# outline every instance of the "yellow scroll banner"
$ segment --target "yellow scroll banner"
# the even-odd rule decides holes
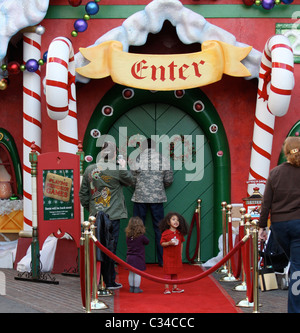
[[[81,75],[90,78],[102,78],[110,76],[114,82],[131,87],[152,90],[170,90],[187,89],[206,85],[218,81],[222,78],[223,73],[228,75],[241,77],[250,76],[251,74],[241,62],[249,53],[253,47],[238,47],[222,42],[213,40],[202,42],[202,52],[183,54],[170,54],[166,55],[140,54],[124,52],[122,47],[122,43],[118,41],[110,41],[104,42],[96,46],[88,48],[80,48],[80,51],[85,58],[91,62],[88,65],[75,69]]]

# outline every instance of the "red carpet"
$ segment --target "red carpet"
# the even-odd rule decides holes
[[[184,293],[179,294],[163,295],[164,285],[142,277],[141,288],[144,293],[135,294],[129,292],[128,275],[128,270],[118,265],[118,276],[117,281],[123,284],[123,288],[115,292],[114,301],[114,312],[117,313],[235,313],[242,312],[235,305],[233,300],[212,276],[208,276],[197,281],[179,286],[184,289]],[[179,279],[194,276],[200,274],[203,270],[198,266],[185,264],[183,272],[179,275]],[[148,264],[146,273],[163,278],[163,269],[155,264]]]

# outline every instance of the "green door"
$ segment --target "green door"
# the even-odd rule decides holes
[[[168,201],[165,205],[165,212],[175,211],[183,215],[190,225],[197,204],[197,200],[201,198],[201,260],[204,261],[217,255],[219,251],[218,244],[219,237],[222,233],[222,216],[221,205],[223,201],[230,202],[230,153],[226,133],[217,111],[211,102],[201,90],[197,88],[184,91],[150,91],[130,88],[116,84],[101,98],[90,119],[83,140],[83,148],[85,155],[84,168],[97,160],[102,135],[110,133],[118,144],[120,132],[122,142],[135,135],[147,137],[154,135],[171,137],[176,134],[178,138],[190,135],[191,140],[184,142],[183,146],[187,143],[187,154],[197,161],[196,181],[193,173],[192,164],[184,163],[184,167],[178,168],[179,161],[182,156],[182,152],[178,152],[175,145],[173,150],[167,153],[174,170],[174,183],[167,190]],[[153,227],[149,215],[146,222],[147,234],[150,239],[150,244],[146,247],[147,263],[156,262]],[[117,253],[122,259],[126,258],[125,228],[128,220],[121,221],[120,238],[118,245]],[[196,239],[197,231],[194,225],[188,251],[191,258],[194,254],[197,243]],[[133,189],[125,188],[125,193],[129,216],[132,216],[133,206],[131,200]],[[183,260],[186,261],[186,242],[184,243]],[[127,154],[130,158],[130,152],[137,147],[127,147]],[[84,218],[88,217],[87,211]]]
[[[201,260],[205,261],[211,257],[213,252],[213,171],[211,151],[203,132],[195,121],[187,113],[172,105],[160,103],[150,103],[135,107],[128,111],[115,122],[108,133],[115,138],[118,146],[120,133],[126,133],[127,137],[125,140],[129,140],[134,147],[127,147],[127,157],[135,150],[137,152],[137,139],[155,135],[163,140],[167,137],[167,143],[173,139],[173,144],[170,151],[162,151],[163,144],[158,144],[157,149],[170,160],[170,164],[174,172],[174,183],[166,190],[168,200],[165,204],[165,213],[175,211],[183,215],[190,225],[194,212],[197,207],[197,199],[201,198]],[[151,263],[156,262],[156,255],[155,240],[150,211],[148,213],[146,223],[147,236],[150,240],[150,244],[146,248],[146,262]],[[118,256],[124,259],[126,255],[126,246],[124,230],[129,220],[121,220],[120,235],[117,252]],[[130,218],[133,211],[133,204],[131,200],[133,188],[125,188],[124,192]],[[191,235],[189,249],[189,256],[194,257],[197,239],[196,224]],[[188,158],[192,158],[192,163],[190,167],[181,161],[183,153]],[[183,260],[186,261],[186,241],[183,252]],[[196,181],[189,180],[193,175],[197,175]]]

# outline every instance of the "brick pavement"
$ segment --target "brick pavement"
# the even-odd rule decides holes
[[[79,277],[64,275],[55,275],[56,280],[60,283],[56,284],[41,283],[16,280],[17,272],[11,269],[0,269],[5,274],[5,295],[0,295],[0,313],[85,313],[81,302],[80,281]],[[266,292],[259,292],[260,313],[286,313],[287,295],[289,291],[280,289]],[[235,282],[219,282],[220,286],[231,296],[235,304],[246,297],[246,292],[233,291],[233,287],[238,283]],[[94,310],[91,312],[100,313],[114,313],[113,302],[113,296],[99,298],[103,302],[109,307],[107,309],[99,310]],[[254,308],[239,308],[245,313],[252,313]],[[218,282],[221,276],[216,273],[212,274]]]
[[[287,306],[288,290],[276,289],[278,290],[272,290],[263,292],[259,291],[258,297],[260,306],[259,307],[259,313],[287,313]],[[246,292],[242,291],[237,291],[233,290],[235,286],[242,282],[228,282],[220,281],[221,275],[216,273],[213,274],[214,277],[231,297],[234,301],[236,305],[238,303],[242,300],[246,300]],[[241,310],[246,313],[253,313],[253,307],[249,308],[240,307]]]
[[[44,283],[19,280],[16,280],[17,272],[12,269],[0,269],[5,274],[6,280],[6,286],[5,295],[0,296],[0,313],[13,311],[27,313],[35,312],[46,313],[86,313],[82,306],[81,298],[80,283],[79,277],[66,275],[56,274],[55,278],[58,284]],[[108,305],[108,309],[102,310],[93,310],[96,312],[104,312],[108,313],[113,312],[113,297],[103,297],[102,301]]]

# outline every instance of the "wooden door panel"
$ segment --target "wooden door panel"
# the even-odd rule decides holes
[[[203,178],[198,181],[186,181],[185,176],[188,173],[193,173],[196,171],[186,171],[183,165],[181,170],[174,170],[174,183],[166,190],[168,201],[165,205],[165,213],[171,211],[175,211],[183,215],[190,225],[194,212],[197,206],[197,199],[201,198],[201,260],[207,260],[212,256],[213,242],[213,166],[211,152],[209,145],[204,136],[204,159],[203,163],[204,171]],[[152,103],[139,106],[132,109],[118,119],[108,133],[114,136],[118,145],[119,127],[126,127],[128,138],[137,134],[147,137],[154,135],[162,136],[164,134],[170,138],[174,135],[192,135],[194,145],[196,135],[204,135],[202,130],[190,116],[176,107],[160,103]],[[150,240],[150,244],[146,248],[146,262],[156,262],[154,234],[150,213],[148,212],[146,222],[147,236]],[[121,224],[117,255],[124,259],[126,258],[126,246],[124,230],[129,220],[123,220]],[[133,188],[125,188],[124,193],[129,215],[131,218],[133,209],[133,204],[131,200]],[[196,228],[192,233],[189,252],[191,257],[196,247]],[[184,243],[183,260],[187,261],[185,253],[186,242]],[[127,148],[128,155],[137,147]],[[174,161],[171,157],[171,164],[174,169]]]

